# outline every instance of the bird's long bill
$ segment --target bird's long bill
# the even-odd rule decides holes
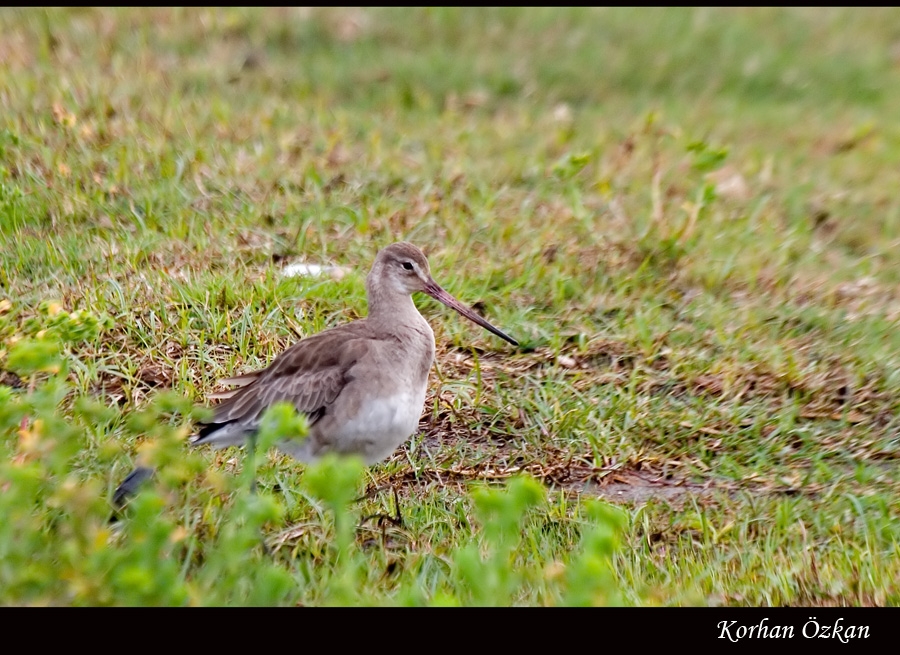
[[[429,280],[425,287],[425,292],[440,302],[453,309],[463,316],[488,330],[497,336],[507,341],[513,345],[518,346],[518,342],[491,324],[480,316],[474,311],[461,303],[432,280]]]

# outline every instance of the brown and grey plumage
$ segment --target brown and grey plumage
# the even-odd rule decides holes
[[[224,380],[238,388],[211,396],[226,399],[213,408],[213,416],[202,424],[193,444],[209,444],[215,447],[242,444],[256,433],[265,410],[277,401],[288,401],[308,417],[311,430],[307,438],[298,442],[286,440],[278,443],[278,448],[301,461],[310,462],[329,452],[360,455],[368,465],[385,459],[415,432],[424,404],[428,374],[434,359],[435,345],[432,329],[416,308],[410,295],[421,290],[514,345],[518,343],[456,300],[433,281],[425,254],[411,244],[400,241],[380,250],[366,280],[369,316],[302,339],[282,353],[265,369]],[[119,487],[113,500],[118,506],[150,473],[149,469],[139,468]]]

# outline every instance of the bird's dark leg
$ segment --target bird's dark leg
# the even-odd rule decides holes
[[[117,488],[114,493],[112,500],[114,510],[109,520],[109,523],[115,523],[118,519],[118,515],[124,507],[128,500],[135,495],[141,486],[150,478],[155,474],[155,470],[151,468],[142,466],[138,466],[129,474]]]
[[[392,494],[393,494],[396,517],[392,519],[398,527],[402,525],[403,521],[401,511],[398,494],[395,486],[391,486]]]
[[[250,485],[250,493],[256,496],[258,487],[257,480],[257,466],[256,457],[257,437],[255,432],[249,436],[248,443],[249,459],[252,470],[252,475]],[[265,536],[262,531],[262,527],[260,525],[260,541],[262,549],[265,555],[272,557],[274,554],[268,546],[266,542]]]
[[[391,485],[390,488],[393,494],[396,516],[391,516],[390,514],[378,513],[367,516],[360,522],[360,527],[371,520],[376,519],[383,532],[387,521],[397,527],[402,527],[403,523],[397,491],[395,486]],[[353,502],[358,502],[373,497],[386,488],[384,487],[376,487],[371,491]]]
[[[257,439],[256,432],[253,432],[249,437],[248,444],[249,458],[252,468],[252,475],[250,483],[250,493],[255,495],[257,492],[257,475],[256,477],[257,470],[256,453]]]

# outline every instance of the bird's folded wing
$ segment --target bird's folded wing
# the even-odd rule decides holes
[[[222,397],[229,394],[222,403],[214,407],[212,418],[201,422],[205,427],[201,428],[199,442],[223,425],[230,424],[235,428],[253,432],[265,410],[276,402],[285,401],[292,403],[298,412],[305,413],[312,424],[322,416],[327,406],[335,400],[350,379],[349,370],[366,354],[373,343],[365,332],[365,321],[357,321],[316,335],[299,342],[284,352],[267,369],[233,378],[246,386],[216,395]]]

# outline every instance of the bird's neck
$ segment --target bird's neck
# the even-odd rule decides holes
[[[405,293],[397,293],[382,289],[370,288],[367,290],[368,300],[368,318],[370,322],[383,323],[387,325],[417,322],[424,320],[415,305],[410,295]]]

